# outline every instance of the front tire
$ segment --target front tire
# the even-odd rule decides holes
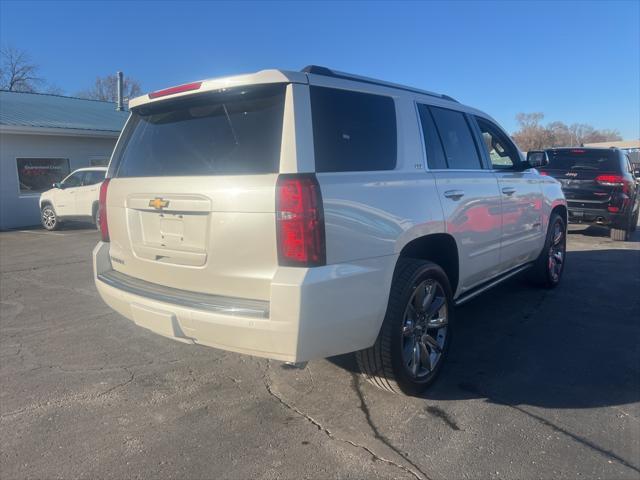
[[[528,279],[535,284],[547,288],[555,288],[560,282],[566,262],[566,225],[562,217],[558,213],[553,213],[550,218],[544,246],[540,254],[528,274]]]
[[[453,303],[451,287],[447,276],[441,267],[433,263],[414,259],[400,258],[392,285],[386,315],[381,329],[373,347],[354,353],[361,372],[368,381],[380,388],[394,393],[419,394],[428,388],[436,379],[447,357],[452,335],[453,317]]]
[[[49,231],[53,231],[59,228],[59,220],[55,212],[55,211],[51,205],[45,205],[41,210],[41,221],[42,225],[45,229]]]

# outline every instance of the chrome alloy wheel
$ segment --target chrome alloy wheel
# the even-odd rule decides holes
[[[43,209],[41,214],[42,218],[42,222],[46,229],[50,229],[54,228],[57,222],[55,214],[49,206]]]
[[[418,379],[425,377],[435,369],[443,353],[448,326],[448,310],[446,297],[443,287],[435,279],[429,279],[422,282],[414,289],[404,313],[402,328],[402,355],[403,363],[411,377]]]
[[[553,234],[548,254],[548,268],[549,274],[554,283],[558,281],[563,269],[566,251],[566,240],[564,230],[561,222],[555,222],[554,227]]]

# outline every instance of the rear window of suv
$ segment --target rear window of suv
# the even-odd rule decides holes
[[[586,170],[616,172],[620,171],[620,162],[618,152],[611,150],[600,150],[572,149],[570,150],[554,150],[548,151],[549,155],[549,164],[541,169],[544,170],[561,170],[565,171],[574,170]]]
[[[392,170],[396,167],[397,147],[397,137],[395,104],[391,97],[323,87],[310,87],[316,172],[335,172]]]
[[[115,155],[115,177],[189,176],[276,173],[279,169],[279,163],[286,84],[228,89],[224,92],[206,93],[193,97],[143,106],[133,111]]]

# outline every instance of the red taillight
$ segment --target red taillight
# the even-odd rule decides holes
[[[597,176],[595,180],[598,183],[605,186],[621,186],[623,193],[627,194],[631,191],[632,187],[632,181],[628,179],[621,175],[615,174],[603,174]]]
[[[624,177],[620,175],[610,174],[604,174],[602,175],[598,175],[595,180],[598,183],[609,186],[619,186],[623,185],[624,181]]]
[[[573,149],[569,152],[576,154],[581,154],[586,153],[586,150],[580,149]]]
[[[99,225],[102,239],[105,243],[110,241],[109,234],[107,219],[107,205],[106,203],[108,186],[111,178],[106,178],[102,183],[100,188],[99,197]]]
[[[160,97],[178,93],[181,93],[189,91],[198,90],[201,86],[203,82],[192,82],[194,83],[185,84],[149,93],[148,95],[150,99],[154,99]]]
[[[285,174],[278,177],[276,189],[276,224],[279,264],[287,266],[298,266],[309,267],[326,265],[326,251],[323,206],[320,187],[314,174]]]
[[[543,176],[547,176],[549,175],[548,172],[542,171],[539,170],[539,174]]]
[[[616,213],[620,211],[620,208],[615,206],[608,206],[607,208],[609,212],[614,213]]]

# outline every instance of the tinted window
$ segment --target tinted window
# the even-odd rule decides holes
[[[103,171],[87,171],[85,176],[84,178],[83,185],[93,185],[99,183],[103,181],[105,177],[105,172]]]
[[[126,177],[245,174],[273,173],[278,171],[282,130],[285,90],[286,86],[282,85],[238,88],[145,107],[134,110],[132,117],[126,128],[123,145],[116,151],[117,176]]]
[[[391,170],[395,168],[397,143],[395,106],[392,98],[356,92],[311,86],[311,99],[316,171],[323,172]]]
[[[501,131],[498,127],[487,121],[481,118],[476,117],[477,122],[483,137],[483,143],[491,162],[493,168],[498,169],[510,169],[520,163],[520,157],[515,147]]]
[[[50,189],[53,183],[60,182],[69,172],[69,163],[68,159],[56,158],[17,158],[17,168],[20,192],[27,193],[41,192]]]
[[[62,183],[62,184],[65,188],[81,186],[82,185],[82,181],[85,174],[85,173],[86,172],[82,171],[80,172],[76,172],[71,175],[65,179]]]
[[[419,105],[419,109],[427,157],[427,162],[430,169],[446,169],[447,166],[441,142],[430,112],[428,108],[424,105]]]
[[[456,111],[435,107],[430,107],[435,122],[443,145],[449,169],[478,169],[482,168],[479,156],[469,126],[463,113]]]
[[[552,150],[548,152],[550,161],[548,165],[542,168],[542,170],[587,170],[598,171],[619,172],[621,169],[619,157],[616,151],[602,150],[570,149],[566,150]]]

